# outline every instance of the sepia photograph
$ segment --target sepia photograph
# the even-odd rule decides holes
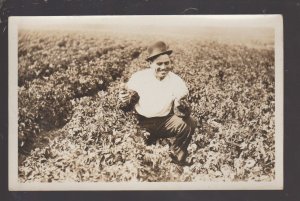
[[[166,190],[250,190],[283,189],[283,24],[281,15],[214,15],[164,16],[155,15],[151,16],[129,16],[9,17],[9,190]]]

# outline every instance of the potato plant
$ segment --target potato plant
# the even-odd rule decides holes
[[[169,146],[173,139],[160,140],[154,145],[146,146],[143,139],[149,134],[138,126],[133,112],[124,113],[118,109],[117,98],[120,84],[128,80],[132,73],[147,67],[145,60],[147,53],[145,48],[153,39],[141,38],[133,36],[122,37],[71,33],[63,37],[54,33],[42,34],[30,32],[21,33],[19,52],[19,76],[22,80],[19,84],[19,140],[21,145],[27,140],[35,141],[30,148],[25,159],[19,166],[19,178],[21,182],[88,181],[150,181],[269,181],[275,179],[275,143],[274,139],[275,129],[275,108],[274,49],[269,47],[224,43],[207,39],[170,38],[168,42],[175,53],[171,54],[174,71],[186,81],[190,91],[188,100],[192,107],[192,115],[197,121],[197,127],[191,143],[188,148],[189,154],[187,160],[189,165],[179,166],[171,162],[169,155]],[[38,62],[54,63],[55,69],[48,74],[33,72],[50,66],[37,67],[26,55],[35,55],[34,51],[48,52],[44,59],[40,56],[35,57]],[[55,59],[58,54],[62,58],[69,58],[66,63]],[[26,43],[26,40],[39,42]]]
[[[106,90],[109,83],[120,77],[122,72],[130,61],[132,52],[140,52],[139,47],[133,47],[125,43],[121,46],[114,43],[108,39],[97,40],[90,36],[86,38],[79,34],[67,35],[60,38],[57,33],[44,33],[26,32],[26,34],[21,36],[19,42],[19,82],[22,86],[19,87],[18,95],[19,117],[19,145],[20,151],[26,153],[30,152],[30,148],[34,137],[41,131],[45,130],[47,131],[64,125],[70,118],[72,114],[72,106],[70,101],[75,98],[94,95],[100,90]],[[74,41],[79,41],[85,39],[87,44],[83,45]],[[61,58],[70,58],[67,63],[61,60]],[[98,47],[92,47],[101,43],[102,41],[104,46]],[[51,63],[48,65],[38,65],[42,63]],[[32,48],[36,45],[44,48]],[[32,65],[26,61],[35,61]],[[36,72],[46,72],[47,70],[48,74]],[[63,46],[60,40],[64,41]],[[92,44],[91,48],[88,47]]]

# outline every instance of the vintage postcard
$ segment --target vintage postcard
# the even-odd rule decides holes
[[[111,16],[9,17],[9,191],[108,190],[250,190],[283,189],[283,21],[281,15],[190,15],[186,16]]]

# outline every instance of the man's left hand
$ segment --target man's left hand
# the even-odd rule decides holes
[[[183,97],[185,98],[181,98],[179,101],[175,101],[174,104],[174,112],[176,116],[183,117],[188,117],[191,113],[190,105],[187,99],[187,97]]]

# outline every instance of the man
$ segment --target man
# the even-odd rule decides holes
[[[158,138],[165,138],[174,137],[175,140],[171,147],[171,156],[174,162],[181,164],[184,164],[188,154],[187,149],[195,129],[195,124],[190,115],[191,111],[186,100],[188,93],[188,89],[184,81],[177,75],[173,73],[169,55],[172,53],[164,42],[159,41],[148,47],[149,58],[146,59],[149,63],[150,68],[145,69],[135,73],[131,77],[119,94],[120,108],[126,111],[131,109],[135,109],[140,126],[148,131],[150,135],[146,142],[148,144],[154,144]]]

